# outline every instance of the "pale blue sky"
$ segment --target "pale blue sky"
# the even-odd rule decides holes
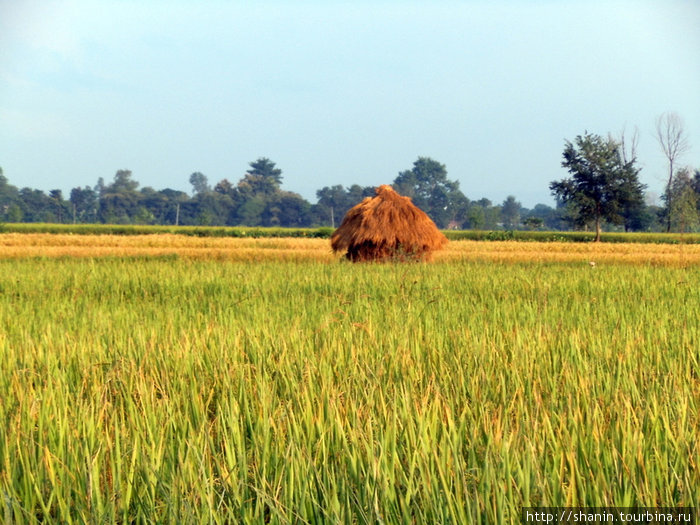
[[[0,165],[12,184],[46,190],[95,184],[99,176],[110,182],[117,169],[130,169],[141,185],[190,191],[189,174],[200,170],[214,183],[226,177],[234,184],[257,157],[268,156],[283,170],[283,186],[315,202],[315,191],[325,185],[376,185],[390,182],[420,156],[429,156],[447,165],[448,174],[471,200],[486,197],[498,203],[511,193],[529,207],[539,202],[553,204],[547,184],[566,175],[560,164],[564,141],[586,131],[603,135],[639,128],[638,156],[643,182],[660,194],[666,166],[654,138],[654,120],[662,112],[675,111],[684,119],[692,147],[681,163],[700,168],[700,1],[381,1],[310,1],[202,2],[130,0],[0,0]]]

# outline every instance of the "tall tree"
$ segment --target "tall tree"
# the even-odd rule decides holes
[[[70,195],[69,199],[72,205],[75,219],[80,222],[94,222],[96,218],[98,202],[97,198],[98,196],[94,190],[87,185],[83,188],[77,187],[72,189]]]
[[[694,229],[698,224],[698,206],[700,198],[694,187],[694,181],[690,174],[690,169],[684,168],[677,171],[673,179],[669,193],[670,198],[669,211],[669,217],[674,228],[678,229],[682,233]]]
[[[22,213],[19,204],[19,193],[17,188],[9,183],[8,179],[3,174],[2,168],[0,168],[0,219],[10,220],[12,222],[18,222],[22,217]]]
[[[139,185],[138,181],[132,180],[132,171],[123,169],[116,172],[112,183],[104,188],[104,191],[111,193],[123,193],[136,191]]]
[[[694,173],[694,174],[692,182],[693,188],[699,196],[700,194],[700,169],[696,169]]]
[[[20,189],[18,194],[22,217],[25,222],[55,222],[56,218],[53,208],[54,202],[41,190],[25,187]]]
[[[618,143],[611,138],[604,139],[598,135],[586,133],[582,136],[577,136],[575,144],[566,141],[562,164],[573,177],[550,183],[550,189],[555,197],[561,200],[564,205],[570,205],[576,211],[578,220],[595,223],[596,236],[594,241],[600,241],[601,227],[603,220],[620,225],[624,220],[622,212],[627,204],[634,199],[643,199],[642,192],[644,187],[638,180],[639,169],[634,166],[635,160],[624,162]]]
[[[51,202],[54,215],[58,223],[63,223],[70,215],[70,210],[71,208],[68,203],[64,200],[62,190],[58,189],[54,189],[49,191],[49,198]]]
[[[331,187],[324,187],[316,191],[317,203],[317,211],[323,224],[328,224],[334,228],[339,225],[344,215],[349,208],[356,203],[350,204],[346,190],[342,185],[335,185]]]
[[[269,179],[274,182],[277,186],[281,185],[282,179],[282,170],[274,167],[276,164],[266,157],[262,157],[254,161],[249,163],[250,169],[245,173],[252,175],[264,177]]]
[[[671,230],[672,219],[671,217],[672,199],[671,188],[674,176],[674,166],[681,156],[688,151],[690,147],[689,140],[686,134],[683,121],[680,116],[673,112],[666,112],[656,119],[656,138],[663,153],[667,159],[669,164],[668,179],[666,187],[667,221],[667,231]]]
[[[402,195],[411,197],[413,203],[428,214],[438,227],[445,229],[456,212],[453,203],[458,200],[461,202],[463,196],[459,188],[459,182],[447,179],[447,169],[444,165],[428,157],[419,157],[414,163],[412,169],[400,172],[393,183],[394,189]]]
[[[506,198],[501,207],[501,218],[504,228],[511,230],[517,227],[520,221],[520,213],[522,206],[520,202],[516,201],[514,196],[511,195]]]
[[[282,179],[282,170],[275,167],[275,163],[266,158],[260,158],[253,162],[249,163],[250,168],[239,182],[237,186],[238,190],[245,199],[260,198],[264,200],[279,191]]]
[[[189,181],[192,186],[194,195],[207,193],[211,191],[208,180],[206,176],[200,172],[195,172],[190,175]]]
[[[236,190],[232,183],[227,179],[223,179],[217,183],[214,188],[215,192],[231,196],[235,194]]]
[[[132,172],[129,170],[118,170],[115,174],[114,179],[112,183],[101,187],[99,201],[99,215],[102,222],[126,224],[133,222],[133,218],[138,211],[140,195],[136,190],[139,186],[138,182],[132,179]]]

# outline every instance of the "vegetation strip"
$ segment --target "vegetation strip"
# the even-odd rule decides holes
[[[326,227],[310,228],[195,226],[120,225],[100,224],[7,223],[0,224],[0,233],[37,233],[87,235],[131,235],[172,234],[202,237],[274,238],[280,237],[301,238],[330,238],[334,230]],[[508,240],[550,242],[592,242],[595,237],[595,232],[528,231],[514,230],[443,230],[444,235],[450,240],[504,241]],[[700,233],[625,233],[603,232],[601,236],[601,242],[614,243],[648,243],[693,244],[700,243]]]

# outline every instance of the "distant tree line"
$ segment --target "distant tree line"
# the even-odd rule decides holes
[[[282,172],[269,158],[260,158],[249,164],[249,168],[236,184],[225,178],[212,186],[204,174],[197,172],[190,175],[191,194],[168,188],[159,190],[149,187],[141,188],[130,170],[118,170],[110,183],[100,178],[95,186],[74,187],[66,197],[61,190],[42,191],[28,187],[18,188],[10,184],[0,169],[0,222],[104,223],[127,224],[282,226],[289,227],[338,226],[348,209],[366,197],[374,195],[374,186],[344,185],[326,186],[316,192],[317,202],[311,203],[298,194],[282,190]],[[460,190],[459,183],[448,179],[446,166],[432,159],[420,156],[409,170],[399,173],[393,184],[399,193],[408,196],[443,229],[569,229],[569,224],[562,210],[540,203],[531,210],[524,207],[511,195],[501,204],[494,204],[489,199],[470,200]]]
[[[427,213],[441,229],[498,229],[626,231],[697,231],[700,214],[700,171],[687,168],[677,169],[670,178],[661,206],[646,204],[635,157],[625,152],[624,142],[587,133],[565,144],[562,165],[570,172],[570,178],[552,182],[549,187],[556,199],[556,207],[540,204],[529,210],[511,195],[498,205],[485,198],[471,200],[459,189],[459,182],[448,179],[446,166],[429,157],[419,157],[410,169],[400,172],[393,182],[394,188],[401,194],[412,198],[413,202]],[[317,202],[311,203],[298,194],[282,190],[282,172],[272,160],[263,157],[249,163],[249,168],[235,184],[224,178],[212,187],[204,174],[197,172],[190,175],[191,194],[172,189],[141,188],[130,170],[118,170],[110,183],[100,178],[94,187],[74,187],[66,198],[61,190],[43,191],[26,187],[20,189],[10,184],[0,168],[0,222],[108,223],[121,224],[280,226],[289,227],[338,226],[348,209],[366,197],[374,195],[374,187],[356,185],[323,187],[316,192]]]

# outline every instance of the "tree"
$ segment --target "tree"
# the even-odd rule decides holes
[[[545,222],[542,218],[534,216],[530,216],[523,220],[524,225],[531,230],[535,230],[541,228]]]
[[[162,196],[166,203],[160,214],[156,216],[157,220],[162,224],[172,224],[176,225],[185,224],[194,224],[191,215],[187,215],[187,205],[191,202],[187,193],[169,188],[166,188],[157,192]]]
[[[700,169],[695,169],[693,178],[691,183],[693,189],[698,196],[698,203],[697,207],[699,216],[700,216]]]
[[[56,219],[58,223],[63,223],[65,218],[69,216],[70,210],[66,202],[63,197],[62,190],[58,189],[54,189],[49,191],[49,198],[52,204],[53,212]]]
[[[671,188],[674,176],[674,166],[677,160],[690,149],[689,141],[684,128],[684,124],[681,118],[675,113],[671,112],[666,112],[656,119],[656,137],[662,151],[669,163],[668,180],[666,187],[667,221],[667,231],[671,231],[671,226],[672,220],[671,216],[672,200]]]
[[[253,198],[261,198],[265,200],[279,190],[282,178],[282,170],[275,168],[275,163],[266,158],[259,158],[257,161],[249,163],[250,168],[238,183],[237,188],[241,195],[247,200]]]
[[[99,197],[101,197],[105,191],[105,186],[106,188],[105,182],[103,177],[99,177],[96,186],[95,184],[94,190],[98,196]]]
[[[497,205],[498,206],[492,206],[484,209],[484,229],[490,230],[494,230],[498,229],[499,223],[501,219],[501,206]]]
[[[104,188],[104,191],[111,193],[118,193],[135,192],[139,185],[139,183],[132,179],[132,172],[129,170],[118,170],[115,174],[113,182]]]
[[[686,168],[677,171],[673,179],[670,190],[668,194],[670,198],[669,211],[669,217],[674,228],[678,229],[682,233],[695,228],[698,223],[698,205],[700,198],[694,187],[693,180],[690,175],[690,169]]]
[[[485,208],[480,205],[472,203],[472,205],[468,208],[467,213],[467,224],[470,229],[480,230],[484,227],[486,220]]]
[[[223,179],[217,183],[214,188],[215,192],[227,195],[233,197],[236,192],[235,188],[228,179]]]
[[[324,187],[316,191],[317,203],[317,211],[323,224],[328,224],[334,228],[339,225],[342,219],[349,208],[356,203],[349,203],[348,195],[345,189],[342,185],[335,185],[331,187]]]
[[[265,210],[266,202],[260,197],[253,197],[246,200],[237,210],[237,218],[239,223],[249,226],[257,226],[261,224],[262,220],[262,215]]]
[[[41,190],[25,187],[20,189],[18,195],[21,214],[25,222],[55,222],[56,218],[53,208],[54,202]]]
[[[632,167],[628,167],[625,174],[623,173],[624,178],[621,185],[621,205],[622,209],[620,214],[625,231],[638,231],[643,228],[640,227],[646,219],[644,217],[648,212],[644,196],[646,185],[640,182],[638,175],[640,169]]]
[[[449,229],[464,229],[468,221],[468,215],[471,202],[461,191],[459,191],[452,194],[449,207],[450,217],[450,221],[445,227]]]
[[[282,170],[274,167],[276,164],[266,157],[262,157],[254,161],[249,163],[250,168],[246,173],[251,175],[264,177],[275,183],[275,185],[279,187],[282,181]]]
[[[20,201],[18,189],[14,186],[9,184],[8,180],[3,174],[2,168],[0,168],[0,219],[5,219],[11,222],[19,222],[22,218],[22,213],[19,201]]]
[[[339,226],[347,211],[367,197],[373,197],[375,194],[375,188],[371,186],[364,187],[356,184],[354,184],[347,189],[340,185],[335,185],[331,187],[326,186],[316,191],[317,204],[313,206],[314,223],[335,227]]]
[[[348,209],[353,206],[357,204],[367,197],[374,197],[376,193],[375,190],[377,189],[373,186],[361,186],[357,184],[353,184],[353,185],[346,189],[347,197]],[[343,216],[344,215],[347,210],[343,211]]]
[[[634,166],[635,159],[625,162],[622,157],[619,144],[610,137],[606,140],[597,135],[586,133],[582,136],[577,136],[576,144],[566,141],[562,164],[571,174],[571,178],[555,181],[550,184],[550,189],[555,197],[561,200],[564,205],[570,205],[576,213],[577,221],[586,223],[594,221],[596,233],[595,242],[600,241],[601,225],[603,220],[620,225],[624,220],[622,212],[626,205],[636,199],[643,199],[642,191],[644,187],[638,180],[639,169]]]
[[[102,222],[126,224],[133,222],[133,218],[138,211],[138,207],[140,199],[140,194],[135,190],[140,184],[131,178],[133,173],[129,170],[118,170],[115,174],[112,184],[107,185],[103,185],[99,191],[100,195],[99,200],[99,215]],[[98,186],[103,181],[99,180]]]
[[[198,225],[215,225],[220,226],[228,223],[234,207],[234,203],[230,196],[217,192],[199,193],[193,200],[197,210],[195,220]]]
[[[189,181],[193,188],[193,195],[202,194],[210,192],[211,190],[210,186],[209,186],[207,177],[203,174],[199,172],[195,172],[190,175]]]
[[[520,211],[522,206],[520,202],[516,201],[514,196],[510,195],[503,203],[501,207],[501,218],[504,228],[511,230],[518,226],[520,220]]]
[[[531,223],[529,224],[524,222],[522,223],[531,228],[534,224],[536,228],[543,227],[550,230],[562,230],[562,221],[561,216],[557,209],[542,203],[537,203],[527,214],[526,219],[533,218],[539,219],[542,223],[541,226],[536,226],[537,223]]]
[[[264,226],[302,227],[303,226],[308,226],[310,204],[300,195],[292,192],[280,191],[269,201],[265,210],[262,215]]]
[[[76,221],[83,222],[94,222],[96,219],[97,209],[98,203],[97,194],[93,189],[86,185],[84,188],[77,187],[72,189],[70,195],[69,200],[73,206],[73,210]]]
[[[635,201],[627,204],[624,208],[622,214],[624,221],[624,228],[626,232],[633,231],[650,231],[656,221],[656,216],[653,209],[643,201],[635,200]]]
[[[410,197],[415,205],[427,213],[439,228],[445,228],[453,218],[455,209],[454,203],[464,197],[460,190],[458,181],[452,181],[447,178],[447,171],[444,165],[428,157],[419,157],[414,163],[412,169],[401,172],[393,182],[394,189],[402,195]]]
[[[623,216],[625,232],[646,230],[654,220],[646,206],[642,195],[634,192],[632,198],[625,205],[621,215]],[[622,159],[625,164],[635,161],[637,148],[639,140],[639,133],[636,126],[629,140],[627,139],[624,127],[618,141],[619,149]]]

